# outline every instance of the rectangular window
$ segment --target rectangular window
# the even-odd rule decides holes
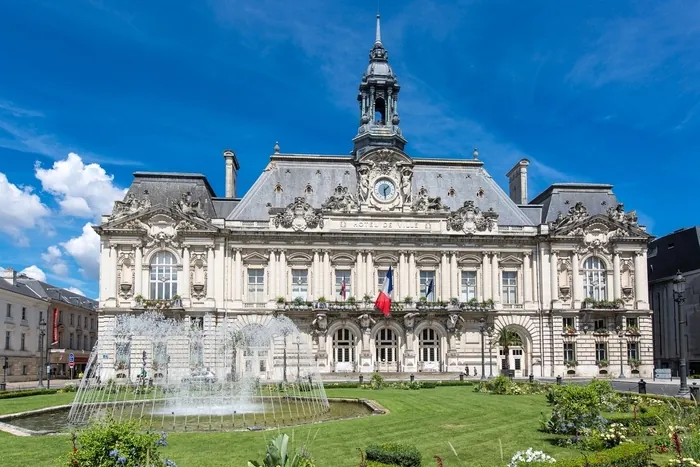
[[[377,272],[377,293],[383,289],[384,282],[387,274],[388,273],[388,269],[378,269]],[[394,283],[396,282],[396,278],[394,274]]]
[[[292,269],[292,300],[299,298],[305,301],[308,300],[308,269]]]
[[[420,293],[422,297],[426,297],[428,301],[436,301],[437,296],[436,291],[437,285],[435,281],[435,270],[420,270]]]
[[[461,271],[461,301],[466,302],[477,298],[477,275],[476,271]]]
[[[5,336],[5,350],[10,350],[11,337],[11,333],[8,331],[6,331]]]
[[[203,317],[191,317],[190,319],[191,323],[191,327],[193,328],[202,330],[203,328]]]
[[[69,349],[73,349],[74,347],[74,335],[75,334],[71,333],[69,335]]]
[[[571,317],[566,317],[562,319],[562,331],[565,332],[572,330],[575,330],[575,318]]]
[[[601,331],[606,330],[606,324],[605,319],[595,319],[594,322],[594,331]]]
[[[21,351],[25,351],[26,350],[25,346],[26,340],[26,335],[25,333],[21,333],[21,342],[20,349]]]
[[[11,318],[12,316],[12,305],[8,303],[6,306],[6,316],[7,318]]]
[[[88,322],[88,317],[85,317],[84,320],[84,328],[86,328],[87,330]]]
[[[24,365],[22,367],[22,375],[27,375],[27,367],[28,366]]]
[[[569,361],[574,361],[576,360],[575,349],[575,343],[568,342],[563,344],[563,351],[564,361],[565,363]]]
[[[63,323],[63,311],[61,310],[59,310],[59,316],[58,323],[61,324]]]
[[[638,329],[639,327],[638,318],[636,317],[629,317],[627,318],[626,319],[626,325],[627,329],[633,328]]]
[[[127,341],[128,342],[117,342],[116,345],[115,359],[116,361],[116,369],[125,369],[129,368],[130,362],[130,357],[131,343]]]
[[[256,303],[260,303],[264,302],[264,269],[248,269],[248,283],[247,298],[248,302]]]
[[[85,351],[91,350],[88,347],[88,338],[86,334],[84,337],[83,335],[83,350],[87,350]]]
[[[71,313],[70,316],[70,326],[73,326],[74,324],[74,313]]]
[[[627,353],[628,361],[635,360],[639,360],[638,343],[636,342],[628,342],[627,345]]]
[[[504,304],[516,304],[518,301],[517,278],[517,271],[503,271],[502,276],[502,299]]]
[[[596,355],[596,362],[606,361],[608,360],[607,345],[607,344],[603,342],[599,342],[594,345],[596,345],[595,349]]]
[[[43,311],[40,311],[39,314],[39,322],[42,322],[43,320]]]
[[[26,307],[22,307],[21,318],[21,320],[26,321],[27,317],[26,316]]]
[[[335,269],[335,299],[338,301],[343,301],[352,296],[351,289],[351,270]]]
[[[90,318],[90,330],[93,330],[94,328],[94,318]]]

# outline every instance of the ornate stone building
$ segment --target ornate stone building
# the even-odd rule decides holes
[[[476,149],[469,159],[413,158],[405,150],[398,109],[400,88],[383,45],[377,20],[377,36],[359,87],[359,127],[351,156],[284,154],[276,144],[268,165],[246,194],[236,198],[237,155],[225,150],[226,197],[218,198],[203,175],[176,173],[136,173],[128,193],[96,230],[101,236],[100,331],[114,327],[114,315],[156,307],[173,316],[191,319],[207,333],[223,323],[250,327],[276,314],[286,314],[298,324],[322,372],[411,372],[426,371],[496,373],[506,365],[518,376],[552,377],[558,375],[650,375],[652,367],[651,313],[647,299],[646,254],[649,237],[633,212],[626,212],[608,184],[555,184],[527,203],[527,160],[520,161],[509,173],[509,196],[486,171]],[[286,344],[276,337],[267,349],[242,357],[265,378],[279,372]],[[372,306],[389,267],[395,272],[391,317],[385,317]],[[508,356],[496,342],[503,329],[513,330]],[[204,339],[204,355],[214,355],[217,350]]]

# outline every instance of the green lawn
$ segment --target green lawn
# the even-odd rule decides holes
[[[75,393],[57,393],[23,397],[0,399],[0,415],[4,415],[21,412],[40,409],[47,407],[65,405],[71,403],[75,397]]]
[[[543,450],[558,459],[577,455],[576,451],[553,446],[549,441],[552,436],[538,431],[540,413],[549,411],[544,396],[504,396],[475,393],[472,387],[445,387],[419,390],[393,390],[331,389],[327,391],[329,397],[375,399],[391,412],[386,415],[378,415],[352,420],[328,422],[314,426],[283,430],[299,444],[309,439],[309,449],[320,467],[356,467],[359,463],[358,449],[372,442],[396,441],[415,444],[424,455],[424,465],[435,465],[431,458],[436,455],[443,457],[446,466],[504,466],[516,451],[530,447]],[[246,466],[246,461],[263,455],[266,442],[275,432],[236,432],[232,433],[174,433],[169,436],[170,446],[163,449],[164,456],[174,460],[180,467],[219,466]],[[0,433],[0,465],[9,467],[29,465],[33,467],[62,465],[56,459],[70,451],[71,445],[67,436],[21,437]],[[59,394],[55,396],[34,396],[0,401],[0,410],[6,414],[11,403],[20,410],[67,403],[73,394]],[[453,445],[462,463],[458,462],[448,443]]]

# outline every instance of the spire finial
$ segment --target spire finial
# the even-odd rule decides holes
[[[278,142],[276,142],[273,149],[275,154],[279,154],[280,152],[280,147]]]
[[[375,44],[382,44],[381,37],[380,18],[380,14],[377,14],[376,19],[376,35]]]

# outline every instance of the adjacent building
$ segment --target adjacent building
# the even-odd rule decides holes
[[[9,267],[0,279],[0,308],[3,314],[2,326],[3,346],[0,353],[3,363],[7,357],[6,377],[8,382],[37,381],[40,375],[39,369],[43,353],[43,362],[50,364],[52,377],[71,377],[69,365],[70,355],[73,354],[74,376],[84,370],[91,350],[97,339],[97,329],[98,323],[96,313],[98,302],[59,287],[21,275]],[[43,336],[40,322],[44,325]],[[43,372],[44,378],[46,374],[45,368]]]
[[[249,190],[240,197],[235,193],[239,161],[234,151],[224,151],[225,197],[218,197],[203,174],[137,172],[126,196],[96,229],[101,238],[99,330],[114,330],[116,316],[154,309],[203,327],[205,364],[216,370],[217,343],[205,337],[220,326],[256,326],[278,313],[290,317],[298,325],[322,372],[408,372],[431,371],[497,374],[502,367],[513,370],[516,376],[598,375],[651,376],[653,363],[652,318],[647,291],[647,244],[650,238],[633,211],[626,211],[609,184],[570,183],[553,185],[528,202],[528,160],[519,161],[508,174],[509,192],[505,193],[489,173],[476,148],[471,156],[446,159],[411,156],[399,123],[399,81],[390,66],[377,19],[377,34],[357,95],[359,125],[350,156],[284,153],[276,144],[267,166]],[[240,366],[266,379],[278,379],[290,344],[276,336],[268,345],[237,356]],[[122,359],[141,362],[141,350],[129,353],[129,342],[104,341],[98,353],[117,368],[117,347]],[[373,303],[390,269],[393,275],[393,301],[390,317],[376,310]],[[511,330],[508,356],[497,343],[502,330]],[[191,361],[193,368],[202,363],[201,353]]]
[[[654,313],[653,323],[654,337],[654,357],[656,368],[671,368],[673,376],[678,374],[680,357],[680,347],[679,308],[673,294],[673,280],[679,270],[686,279],[685,301],[683,303],[684,313],[687,318],[688,368],[691,373],[700,373],[700,339],[698,333],[700,329],[700,227],[696,226],[675,231],[652,241],[649,246],[649,295]]]

